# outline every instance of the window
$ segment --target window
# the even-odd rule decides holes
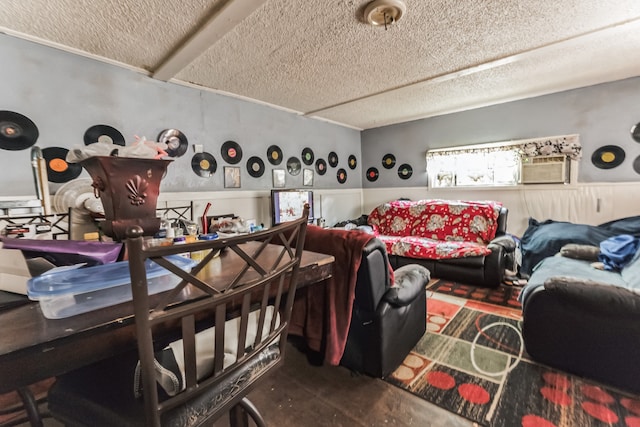
[[[563,155],[569,158],[576,159],[580,157],[581,149],[577,135],[560,136],[492,143],[443,149],[428,150],[426,156],[427,170],[429,185],[435,188],[465,186],[513,186],[520,183],[523,159],[530,158]]]

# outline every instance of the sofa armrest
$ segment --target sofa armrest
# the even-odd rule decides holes
[[[554,294],[559,299],[569,305],[580,307],[592,313],[599,313],[604,316],[628,317],[635,322],[640,314],[640,294],[618,286],[589,280],[563,276],[548,278],[544,283],[544,291]]]
[[[494,238],[488,245],[488,248],[492,250],[500,246],[505,252],[510,253],[514,252],[516,248],[516,244],[514,240],[510,236],[506,235],[502,235]]]
[[[400,268],[395,271],[395,284],[387,290],[383,296],[383,300],[394,306],[404,306],[409,304],[417,298],[421,292],[425,292],[425,288],[430,279],[430,271],[421,265],[413,264],[409,264]]]

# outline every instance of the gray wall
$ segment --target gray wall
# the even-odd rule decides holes
[[[0,35],[0,82],[0,110],[14,111],[30,118],[36,125],[40,133],[36,146],[71,148],[77,146],[84,147],[83,137],[86,130],[95,124],[106,124],[117,128],[129,143],[134,142],[134,134],[155,140],[163,129],[176,128],[185,134],[190,144],[202,144],[217,160],[218,170],[211,178],[203,178],[192,172],[191,159],[194,153],[191,148],[171,165],[161,187],[161,191],[224,191],[223,168],[226,164],[220,155],[220,146],[227,140],[237,141],[243,149],[243,159],[237,166],[242,167],[241,190],[264,190],[272,187],[272,168],[285,168],[286,159],[291,156],[300,158],[303,147],[310,147],[317,157],[326,159],[329,151],[335,151],[339,158],[338,167],[330,168],[324,176],[315,175],[314,185],[309,189],[362,188],[360,132],[354,130],[214,93],[155,80],[136,72],[6,35]],[[2,179],[0,197],[35,195],[30,159],[30,149],[16,151],[0,150],[0,167]],[[246,160],[255,154],[265,162],[266,170],[261,178],[251,178],[246,169]],[[278,166],[273,166],[266,160],[266,149],[275,143],[282,149],[285,161]],[[296,176],[286,175],[286,188],[302,187],[302,173]],[[349,176],[345,184],[339,184],[336,179],[337,168],[346,168]],[[352,171],[347,164],[347,157],[352,154],[358,158],[358,166]],[[49,184],[52,194],[61,184]],[[83,170],[81,177],[89,177]]]
[[[372,166],[379,170],[379,179],[373,183],[363,178],[363,188],[426,186],[427,182],[425,154],[428,149],[450,147],[460,145],[579,133],[584,155],[579,163],[578,182],[621,182],[638,181],[639,177],[633,168],[633,162],[640,154],[640,145],[631,138],[630,133],[632,126],[640,121],[640,77],[624,80],[468,111],[367,130],[362,133],[363,172]],[[591,161],[592,154],[603,145],[619,145],[626,153],[625,161],[619,166],[608,170],[596,168]],[[397,166],[403,163],[409,163],[413,169],[413,174],[409,180],[402,180],[398,177]],[[381,166],[382,159],[388,152],[396,156],[396,165],[395,169],[386,169]]]

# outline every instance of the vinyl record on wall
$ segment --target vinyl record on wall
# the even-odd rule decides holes
[[[338,161],[339,162],[337,153],[333,152],[330,152],[328,156],[328,162],[331,167],[335,167],[338,165]]]
[[[621,147],[614,145],[607,145],[597,149],[593,154],[591,158],[592,163],[597,167],[601,169],[610,169],[614,168],[618,166],[624,161],[625,157],[625,151]]]
[[[392,154],[387,154],[383,157],[382,162],[382,166],[387,169],[390,169],[394,167],[396,162],[395,156]]]
[[[638,123],[632,127],[631,132],[632,137],[634,140],[635,141],[640,143],[640,122]]]
[[[399,166],[398,171],[398,175],[401,179],[405,179],[405,180],[410,178],[412,174],[412,167],[408,164],[403,164]]]
[[[118,130],[108,125],[99,124],[90,127],[85,131],[84,138],[84,144],[89,145],[97,142],[113,144],[123,146],[125,146],[125,138]]]
[[[373,182],[375,182],[378,178],[379,177],[379,173],[378,169],[374,167],[370,167],[367,171],[366,173],[366,177],[368,181]]]
[[[287,170],[289,174],[295,176],[301,173],[301,164],[300,160],[296,157],[290,157],[287,161]]]
[[[267,152],[267,158],[269,162],[273,165],[278,165],[282,162],[283,158],[281,149],[276,145],[272,145],[268,147]]]
[[[357,159],[355,155],[350,155],[348,158],[348,165],[350,169],[355,169],[357,165]]]
[[[345,169],[344,168],[340,168],[337,172],[337,179],[340,184],[344,184],[346,182],[347,178],[347,173]]]
[[[215,173],[217,169],[217,162],[214,157],[214,156],[207,152],[197,153],[192,157],[191,164],[192,170],[199,176],[205,178],[211,177]]]
[[[306,165],[312,165],[314,160],[314,154],[312,150],[307,147],[302,150],[301,156],[302,158],[302,162]]]
[[[640,156],[637,156],[633,163],[633,167],[634,171],[638,174],[640,174]]]
[[[158,142],[167,144],[167,154],[171,157],[179,157],[185,154],[188,148],[188,141],[186,136],[180,131],[176,129],[166,129],[161,132],[158,137]]]
[[[264,174],[265,168],[264,162],[260,158],[256,156],[251,156],[248,160],[246,165],[248,173],[253,177],[257,178],[262,176]]]
[[[35,144],[39,136],[39,132],[34,122],[25,116],[15,112],[2,110],[0,113],[0,148],[5,150],[16,151],[28,148]]]
[[[233,141],[227,141],[222,144],[221,151],[222,158],[229,164],[236,164],[240,162],[242,158],[242,150],[240,146],[237,142]]]
[[[315,168],[316,172],[320,175],[324,175],[326,173],[327,169],[327,165],[324,159],[317,159],[315,163]]]
[[[42,149],[42,155],[46,162],[48,178],[49,182],[60,183],[67,182],[78,177],[82,171],[82,167],[76,163],[69,163],[65,160],[69,149],[58,147],[49,147]]]

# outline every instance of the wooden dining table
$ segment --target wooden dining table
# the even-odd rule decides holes
[[[132,302],[124,303],[61,319],[46,319],[36,301],[0,312],[0,393],[11,391],[28,385],[134,349],[136,345],[135,329]],[[298,275],[298,287],[305,287],[322,281],[332,276],[334,256],[304,250]],[[224,282],[239,263],[238,256],[231,251],[224,251],[207,274],[207,280]],[[263,256],[279,253],[280,249],[275,245],[269,245]]]

